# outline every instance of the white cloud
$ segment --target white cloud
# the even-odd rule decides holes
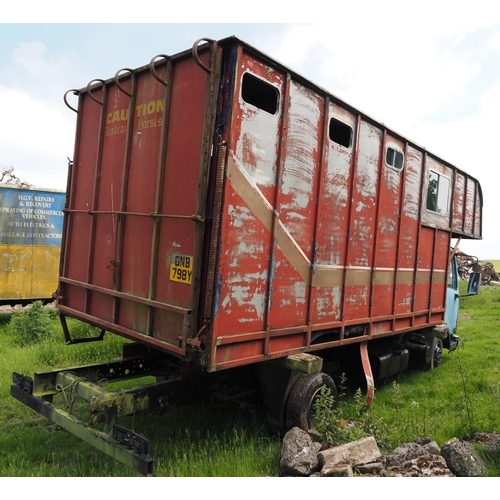
[[[342,11],[332,15],[332,25],[293,25],[280,40],[275,40],[276,57],[287,65],[297,70],[334,94],[372,116],[403,133],[406,129],[461,93],[480,68],[478,63],[470,63],[466,58],[456,54],[453,48],[460,38],[485,22],[481,21],[461,29],[462,23],[453,24],[445,23],[440,30],[433,29],[433,23],[421,13],[413,13],[401,17],[400,10],[389,11],[387,16],[375,16],[379,4],[371,3],[360,16],[353,17],[354,12],[349,12],[353,23],[341,23]]]
[[[2,140],[12,144],[38,150],[45,153],[56,154],[60,152],[62,144],[71,144],[74,138],[70,128],[75,126],[69,118],[68,113],[62,113],[63,110],[56,109],[48,102],[36,99],[24,91],[0,86],[0,106],[3,118],[0,122],[0,136]]]
[[[500,169],[496,167],[497,146],[500,129],[497,118],[500,107],[500,76],[498,60],[500,45],[500,26],[495,16],[481,8],[464,10],[457,8],[449,9],[436,1],[432,15],[419,3],[416,8],[403,10],[392,2],[372,2],[357,13],[355,2],[344,9],[330,9],[330,24],[291,26],[280,40],[275,39],[273,50],[277,59],[357,108],[479,179],[484,193],[483,228],[484,242],[464,242],[464,246],[484,258],[499,256],[500,248],[496,219],[499,210],[497,188],[500,183]]]
[[[67,75],[76,70],[68,56],[51,54],[43,43],[36,41],[17,45],[8,64],[0,68],[0,107],[2,115],[0,122],[0,165],[13,168],[24,181],[43,187],[66,188],[66,157],[72,157],[76,116],[65,107],[62,99],[67,83]]]
[[[69,75],[79,75],[78,67],[73,61],[69,53],[63,52],[64,45],[57,51],[49,51],[45,45],[39,41],[19,43],[13,52],[11,62],[0,69],[3,84],[18,89],[29,89],[30,93],[46,100],[53,99],[60,102],[63,90]]]
[[[490,47],[494,49],[495,50],[499,50],[500,52],[500,33],[496,33],[492,38],[490,42]]]

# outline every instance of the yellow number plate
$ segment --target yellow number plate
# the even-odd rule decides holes
[[[173,281],[187,284],[191,284],[192,280],[193,270],[193,258],[190,256],[179,255],[175,255],[173,259],[174,261],[170,266],[170,280]]]

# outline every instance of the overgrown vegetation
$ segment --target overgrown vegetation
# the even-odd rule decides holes
[[[139,476],[133,470],[115,461],[12,398],[9,394],[13,371],[33,377],[33,372],[89,364],[121,358],[123,344],[127,341],[118,336],[107,334],[102,341],[66,346],[57,312],[34,304],[31,308],[12,314],[0,314],[0,351],[2,355],[0,370],[0,476],[76,477],[81,476],[107,477],[116,476]],[[119,423],[147,436],[151,443],[151,456],[155,458],[155,476],[217,476],[238,477],[277,476],[281,447],[280,438],[269,433],[265,413],[256,409],[240,408],[217,402],[213,404],[205,402],[192,401],[122,419]],[[73,337],[97,336],[96,329],[84,323],[68,318],[68,327]],[[124,381],[122,387],[132,386],[134,382]]]
[[[37,343],[50,337],[54,328],[53,318],[57,311],[52,311],[44,307],[42,301],[35,301],[27,311],[20,311],[13,313],[9,326],[9,330],[11,334],[14,343],[22,347]]]
[[[379,434],[379,430],[373,420],[373,412],[366,408],[365,397],[359,387],[348,399],[346,383],[347,379],[343,372],[339,380],[337,402],[334,406],[334,398],[330,389],[324,386],[316,398],[313,406],[314,414],[315,429],[321,434],[324,439],[336,445],[339,445],[372,435],[375,437]]]
[[[339,390],[338,409],[331,409],[331,396],[325,389],[319,396],[315,405],[315,420],[319,431],[329,440],[339,445],[367,435],[373,435],[382,451],[388,453],[401,444],[422,437],[431,437],[441,446],[453,436],[467,441],[475,432],[500,432],[500,286],[481,287],[480,295],[462,298],[459,328],[460,341],[458,350],[444,355],[443,365],[439,369],[426,372],[408,371],[377,387],[373,404],[368,410],[364,408],[364,400],[359,389],[345,392],[346,380],[342,376],[338,384]],[[500,467],[497,459],[490,460],[488,475],[500,477]]]
[[[476,432],[500,432],[500,287],[490,286],[481,288],[479,296],[462,298],[459,328],[460,346],[456,351],[444,354],[442,366],[436,370],[423,372],[408,371],[377,386],[372,407],[365,409],[365,388],[349,387],[349,381],[343,375],[336,379],[339,397],[337,410],[331,411],[331,396],[324,390],[318,399],[315,418],[316,425],[328,440],[338,444],[372,434],[383,453],[388,453],[401,444],[422,437],[431,437],[441,446],[450,438],[468,439]],[[56,312],[34,305],[30,312],[0,316],[0,348],[2,355],[0,376],[0,476],[131,476],[137,474],[68,433],[59,429],[45,418],[27,408],[9,395],[12,373],[16,371],[30,376],[36,371],[86,364],[120,358],[125,339],[107,334],[103,341],[65,346]],[[155,476],[278,476],[281,439],[270,433],[264,412],[246,407],[236,407],[220,402],[192,401],[189,406],[177,405],[124,419],[123,425],[147,436],[151,442],[151,455],[156,459]],[[95,329],[77,321],[69,321],[70,331],[76,336],[95,336]],[[500,476],[499,460],[490,462],[489,476]]]

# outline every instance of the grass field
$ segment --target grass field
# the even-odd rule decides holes
[[[500,286],[481,287],[479,296],[461,298],[459,333],[462,341],[458,350],[445,354],[442,367],[430,372],[407,372],[376,388],[375,399],[370,412],[359,418],[368,419],[381,451],[389,452],[401,443],[429,435],[441,445],[452,437],[467,439],[476,431],[500,431]],[[134,471],[106,456],[23,405],[9,395],[13,370],[30,376],[36,371],[91,363],[120,357],[123,339],[109,334],[103,342],[65,346],[55,312],[51,312],[42,320],[46,327],[40,342],[21,345],[14,334],[10,315],[0,316],[0,349],[2,353],[0,372],[0,477],[105,477],[138,476]],[[125,419],[120,423],[145,435],[151,440],[151,456],[155,458],[155,476],[242,477],[277,476],[282,441],[269,432],[264,412],[260,409],[238,408],[225,403],[192,401],[189,405],[179,405]],[[500,476],[500,464],[492,463],[489,470],[489,476]],[[353,406],[353,396],[350,392],[345,403]]]
[[[50,312],[39,324],[47,327],[42,339],[38,343],[21,346],[14,340],[10,315],[0,316],[0,349],[3,355],[0,370],[0,477],[14,476],[57,477],[85,477],[140,476],[135,471],[115,461],[20,403],[9,395],[13,371],[31,376],[36,371],[82,365],[121,357],[123,338],[108,334],[103,342],[65,346],[57,318]],[[155,458],[155,476],[251,477],[264,476],[277,476],[281,445],[278,437],[270,435],[264,411],[237,408],[226,403],[193,403],[174,406],[164,409],[137,415],[133,422],[131,417],[122,419],[119,423],[147,436],[151,443],[151,456]],[[85,329],[86,325],[73,323],[70,329]]]
[[[500,286],[483,286],[478,296],[465,297],[461,299],[458,333],[461,339],[459,348],[455,352],[445,354],[442,366],[431,372],[406,372],[377,390],[373,412],[374,420],[380,423],[379,444],[384,450],[389,450],[401,443],[425,436],[433,437],[441,446],[451,438],[468,439],[476,432],[500,432]],[[500,462],[491,464],[489,475],[500,476]]]

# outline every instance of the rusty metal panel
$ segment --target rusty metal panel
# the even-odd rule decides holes
[[[447,230],[451,228],[452,212],[452,202],[453,170],[449,167],[431,156],[428,155],[426,163],[426,174],[423,183],[424,194],[422,218],[422,223],[431,227]],[[436,181],[431,177],[439,175],[439,184],[438,184],[436,197],[442,200],[442,205],[431,209],[429,200],[431,196],[432,187]],[[444,181],[446,190],[442,188],[442,181]]]
[[[113,289],[115,278],[116,241],[119,229],[117,212],[120,208],[123,185],[123,177],[122,172],[127,142],[127,132],[130,118],[130,97],[116,86],[109,90],[104,130],[103,134],[105,138],[102,147],[102,164],[107,167],[100,169],[100,177],[99,184],[92,188],[96,191],[96,200],[93,208],[102,214],[93,216],[77,214],[89,224],[95,223],[94,234],[94,243],[98,248],[91,252],[92,260],[85,259],[89,266],[90,282],[105,289]],[[114,302],[113,297],[105,293],[93,292],[88,298],[88,312],[94,316],[110,321],[114,321]],[[88,105],[95,108],[97,113],[99,109],[99,104],[93,101],[89,101]],[[127,91],[131,90],[130,79],[122,84]],[[80,176],[76,181],[77,187]],[[79,225],[75,224],[79,231]]]
[[[159,55],[147,66],[134,70],[120,70],[112,80],[91,82],[87,88],[79,91],[78,128],[67,213],[64,257],[61,271],[58,307],[64,313],[92,322],[112,331],[180,354],[185,352],[187,336],[197,333],[192,314],[198,307],[203,227],[211,142],[216,102],[212,94],[217,85],[216,51],[204,48],[198,52],[183,53],[170,57]]]
[[[156,79],[151,70],[137,76],[135,105],[129,163],[126,167],[126,176],[124,180],[121,203],[123,214],[120,218],[120,226],[118,230],[115,249],[115,266],[111,266],[115,272],[115,280],[119,283],[120,291],[135,297],[156,299],[150,293],[150,284],[154,277],[152,266],[152,260],[156,245],[154,228],[158,221],[149,215],[155,213],[162,214],[162,209],[157,204],[156,195],[159,178],[164,167],[162,155],[163,124],[165,107],[165,97],[169,88]],[[150,323],[150,309],[147,303],[123,301],[118,310],[117,322],[127,328],[151,336]],[[161,76],[165,79],[165,64]]]
[[[451,237],[449,232],[437,231],[433,255],[433,269],[432,292],[432,298],[430,306],[431,311],[434,310],[442,309],[443,319],[444,321],[444,309],[446,301],[446,295],[448,280],[448,272],[449,252],[451,245]]]
[[[357,161],[354,167],[353,177],[353,187],[350,212],[349,243],[347,253],[344,298],[344,320],[351,320],[369,317],[371,284],[372,276],[374,242],[377,219],[377,197],[378,181],[382,144],[382,130],[369,122],[362,119],[360,124],[359,139],[357,149]]]
[[[433,310],[439,310],[439,317],[444,320],[444,311],[446,295],[448,264],[448,259],[451,240],[451,233],[437,229],[423,226],[421,229],[418,250],[418,261],[416,269],[415,301],[414,312],[430,312]]]
[[[72,280],[84,283],[87,279],[87,263],[90,252],[90,241],[88,237],[91,225],[91,218],[85,213],[92,209],[90,195],[94,191],[95,173],[94,166],[96,162],[99,131],[99,123],[101,111],[99,105],[90,98],[85,99],[80,94],[79,103],[77,141],[75,145],[74,172],[79,172],[76,183],[76,175],[70,185],[67,208],[74,211],[73,215],[65,218],[66,231],[65,240],[72,240],[74,230],[78,232],[79,244],[70,246],[63,240],[64,252],[62,274]],[[67,291],[71,290],[71,295],[66,294],[65,300],[68,305],[76,309],[84,309],[85,290],[74,287],[68,287]],[[101,89],[99,96],[103,93]]]
[[[385,316],[394,314],[394,294],[396,283],[396,271],[399,246],[398,241],[400,230],[400,216],[403,193],[404,168],[396,169],[386,161],[388,148],[404,155],[405,146],[403,141],[386,134],[379,167],[380,171],[378,182],[378,203],[376,221],[376,231],[373,243],[374,247],[374,257],[373,264],[374,268],[373,285],[371,293],[372,306],[370,315],[374,317]]]
[[[385,335],[441,321],[443,317],[451,214],[451,195],[445,216],[425,210],[425,188],[429,168],[452,178],[452,168],[374,122],[298,79],[289,71],[243,46],[238,48],[234,72],[234,91],[229,138],[220,258],[218,270],[220,287],[214,317],[211,368],[217,369],[263,360],[289,351],[321,347],[322,330],[331,330],[335,342],[344,342],[344,329],[355,324],[364,335]],[[252,107],[242,97],[243,78],[247,71],[276,88],[279,93],[279,105],[274,113]],[[331,116],[349,130],[350,138],[345,144],[335,144],[329,136]],[[404,159],[398,168],[386,163],[387,147],[398,151]],[[430,230],[423,230],[424,217]]]
[[[275,205],[277,216],[274,225],[274,241],[271,272],[270,276],[271,286],[272,307],[269,312],[268,324],[275,328],[307,326],[310,291],[309,287],[316,229],[316,208],[324,117],[324,102],[321,96],[293,80],[288,87],[286,118],[284,126],[287,132],[280,149],[280,172]]]
[[[476,181],[475,181],[469,177],[466,183],[465,208],[464,225],[464,234],[474,234],[475,226],[474,226],[476,211],[476,206],[475,208],[476,200]]]
[[[279,140],[284,99],[279,99],[279,109],[273,114],[262,110],[242,98],[243,79],[250,75],[271,84],[282,97],[286,76],[243,52],[236,67],[231,129],[231,141],[228,146],[227,179],[224,196],[219,272],[221,286],[219,290],[218,307],[214,325],[218,335],[224,335],[240,332],[250,332],[265,331],[267,319],[272,247],[273,207],[275,203],[278,163]],[[249,355],[257,352],[262,355],[262,345],[252,344],[249,348]]]
[[[482,238],[482,194],[481,189],[479,183],[476,182],[475,204],[474,219],[474,228],[473,237],[478,239]]]
[[[465,237],[480,238],[482,233],[481,217],[482,209],[482,193],[479,183],[463,172],[455,171],[455,178],[454,196],[453,207],[453,224],[452,229],[454,237]]]
[[[406,159],[404,171],[404,192],[403,205],[401,211],[401,219],[398,242],[398,275],[396,280],[395,313],[410,313],[413,309],[415,270],[417,259],[417,247],[420,223],[421,189],[423,162],[423,154],[413,147],[408,146],[406,150]]]
[[[315,242],[316,248],[312,281],[311,312],[313,325],[327,325],[341,321],[342,317],[344,273],[349,236],[349,218],[351,201],[352,179],[352,171],[355,155],[355,149],[358,117],[353,113],[330,101],[328,119],[344,124],[349,128],[345,130],[351,134],[350,140],[335,142],[330,136],[326,142],[324,165],[322,171],[318,201],[318,218]]]
[[[429,310],[431,289],[432,267],[432,254],[434,246],[434,242],[435,230],[425,227],[421,229],[418,245],[418,259],[416,267],[415,288],[414,311],[425,311]]]
[[[481,239],[482,235],[481,231],[482,197],[480,186],[476,180],[452,166],[440,160],[428,155],[426,177],[423,184],[424,196],[424,201],[422,209],[422,223],[429,226],[452,231],[454,237]],[[433,175],[445,179],[448,184],[448,197],[446,205],[434,209],[430,208],[429,197],[433,197],[432,178]],[[441,197],[444,191],[440,189],[437,196]]]
[[[453,211],[453,220],[452,229],[454,232],[458,232],[463,233],[464,227],[464,216],[463,216],[465,208],[465,185],[466,181],[465,176],[458,172],[455,176],[454,196],[453,203],[454,208]]]

